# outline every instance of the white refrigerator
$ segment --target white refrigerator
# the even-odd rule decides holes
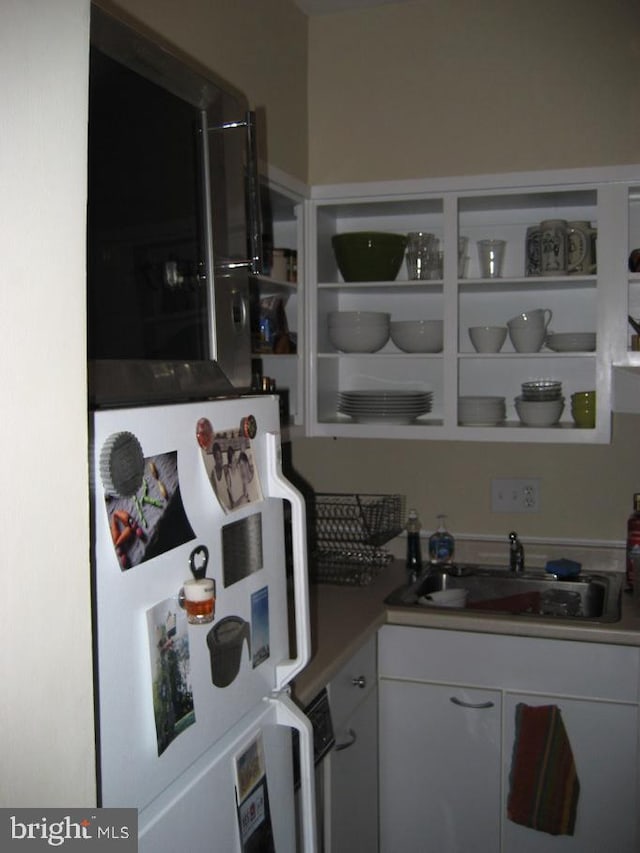
[[[310,722],[289,697],[289,684],[308,662],[310,645],[304,500],[282,474],[279,411],[276,397],[259,395],[167,405],[99,410],[91,415],[94,603],[100,806],[137,807],[140,853],[218,853],[296,850],[292,730],[299,731],[303,849],[315,851],[313,737]],[[291,527],[290,568],[286,569],[285,502],[289,502]]]

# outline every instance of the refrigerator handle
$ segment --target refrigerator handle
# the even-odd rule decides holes
[[[286,691],[266,698],[275,709],[277,724],[295,728],[299,733],[300,783],[300,787],[302,810],[302,839],[303,853],[316,853],[317,848],[316,837],[316,812],[315,777],[313,755],[313,728],[310,720],[295,704]]]
[[[248,111],[246,115],[247,172],[246,180],[247,184],[248,232],[250,255],[250,272],[257,276],[264,272],[264,263],[262,233],[262,223],[260,193],[260,185],[258,171],[257,135],[256,126],[256,116],[254,111]]]
[[[207,133],[226,131],[244,128],[246,149],[245,184],[247,219],[248,247],[250,255],[249,259],[234,260],[217,258],[215,268],[220,271],[248,268],[252,275],[261,275],[264,271],[263,243],[262,238],[262,223],[256,130],[256,116],[254,111],[246,111],[244,120],[226,122],[216,125],[205,124]],[[206,187],[209,188],[209,178],[208,155],[204,146],[206,157],[205,163]],[[205,123],[208,117],[203,113]]]
[[[281,467],[281,450],[279,433],[266,433],[266,454],[269,484],[268,495],[289,501],[291,508],[294,594],[296,645],[296,658],[281,661],[275,666],[276,690],[282,690],[306,666],[310,658],[310,625],[305,508],[304,499],[298,490],[284,477]]]

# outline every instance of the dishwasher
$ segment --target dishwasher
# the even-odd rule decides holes
[[[328,818],[325,796],[325,792],[328,788],[328,766],[325,759],[335,745],[335,740],[327,689],[323,688],[303,710],[313,726],[314,759],[315,773],[317,850],[321,853],[325,850],[325,838],[327,834],[326,822]],[[300,849],[300,807],[298,733],[295,729],[292,733],[294,747],[293,751],[294,759],[294,775],[296,795],[296,826],[298,849]]]

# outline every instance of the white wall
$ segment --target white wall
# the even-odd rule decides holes
[[[2,0],[0,15],[0,188],[0,384],[3,400],[0,434],[2,482],[0,505],[3,533],[0,549],[0,623],[3,637],[0,646],[0,806],[83,806],[95,803],[87,471],[85,313],[86,140],[89,0]]]

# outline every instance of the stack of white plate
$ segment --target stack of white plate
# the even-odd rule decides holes
[[[551,333],[547,335],[546,342],[547,347],[552,350],[558,352],[593,352],[596,348],[596,333],[588,332],[582,333]]]
[[[470,426],[493,426],[503,423],[506,417],[506,411],[505,398],[496,396],[460,396],[458,400],[458,420],[461,425]]]
[[[418,417],[431,411],[432,399],[432,392],[390,390],[382,391],[368,390],[340,391],[338,397],[338,411],[361,423],[380,423],[409,424]]]

